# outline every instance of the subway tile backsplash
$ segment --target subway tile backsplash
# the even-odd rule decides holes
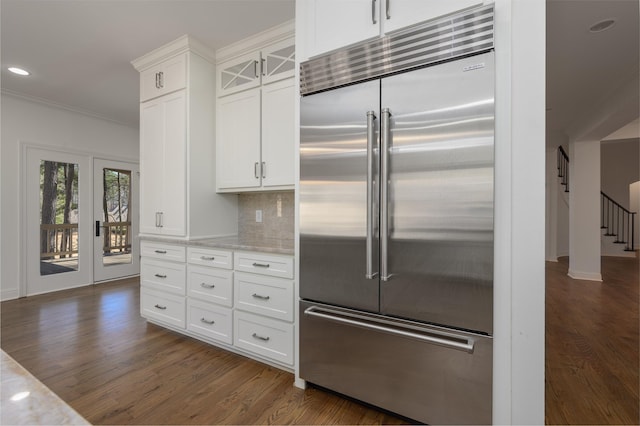
[[[238,214],[239,238],[262,239],[293,239],[294,235],[294,191],[279,191],[275,192],[251,193],[239,194],[238,199]],[[262,223],[256,223],[256,210],[262,210]]]

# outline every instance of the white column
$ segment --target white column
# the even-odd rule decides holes
[[[570,141],[570,175],[569,200],[570,204],[569,213],[569,226],[570,230],[569,241],[569,276],[576,279],[602,281],[601,269],[600,190],[600,141]]]
[[[557,161],[557,149],[547,149],[546,156],[546,180],[545,185],[546,189],[545,230],[546,237],[545,254],[545,259],[548,261],[557,262],[558,254],[557,246],[558,222],[558,214],[557,203],[559,182],[558,178]]]

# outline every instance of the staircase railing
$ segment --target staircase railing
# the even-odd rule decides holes
[[[601,228],[606,230],[605,236],[616,236],[615,244],[626,244],[624,251],[634,251],[635,243],[635,218],[636,212],[631,212],[625,208],[601,191]]]
[[[565,192],[569,192],[569,172],[568,168],[569,158],[567,154],[564,150],[562,146],[559,146],[557,153],[557,163],[558,175],[561,179],[561,183],[565,188]]]

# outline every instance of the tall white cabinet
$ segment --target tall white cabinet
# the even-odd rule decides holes
[[[215,68],[211,51],[189,36],[184,36],[133,61],[133,65],[140,73],[140,192],[141,196],[140,231],[142,235],[168,236],[183,239],[236,234],[237,230],[237,201],[234,196],[215,194]]]
[[[217,149],[217,191],[222,192],[234,192],[293,189],[294,185],[295,93],[295,45],[292,23],[258,35],[218,51],[217,78],[217,90],[218,98],[216,119],[217,123],[216,145]]]

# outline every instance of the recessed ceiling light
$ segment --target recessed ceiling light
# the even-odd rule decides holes
[[[593,33],[598,33],[609,29],[613,27],[615,23],[615,19],[608,19],[597,22],[590,27],[589,31]]]
[[[13,73],[19,75],[23,76],[27,76],[31,73],[21,68],[15,67],[9,67],[8,70]]]

